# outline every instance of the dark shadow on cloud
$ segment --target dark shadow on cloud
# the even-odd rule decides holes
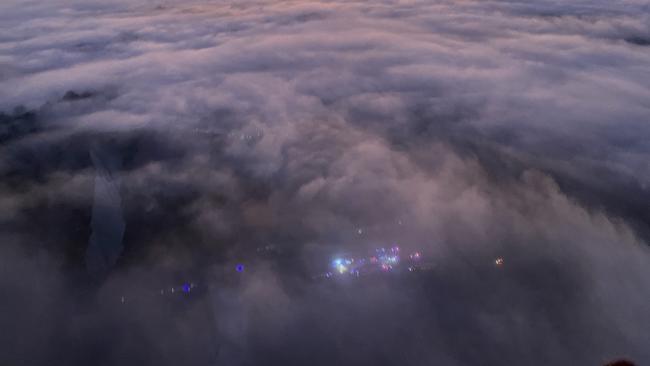
[[[638,46],[650,46],[650,37],[635,36],[635,37],[624,38],[625,42]]]

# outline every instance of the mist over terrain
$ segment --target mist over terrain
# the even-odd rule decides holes
[[[645,0],[513,1],[287,1],[5,0],[0,3],[0,292],[0,365],[600,365],[619,357],[650,365],[650,5]],[[360,253],[391,244],[421,252],[435,267],[419,275],[333,283],[312,280],[339,253]],[[185,281],[198,283],[194,297],[168,299],[157,292]]]

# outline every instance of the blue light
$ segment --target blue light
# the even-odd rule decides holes
[[[237,272],[243,272],[244,268],[244,265],[242,264],[237,264],[235,268]]]
[[[189,284],[186,283],[182,285],[182,288],[185,293],[189,293],[191,288]]]

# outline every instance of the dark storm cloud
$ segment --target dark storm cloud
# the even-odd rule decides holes
[[[0,4],[0,221],[3,265],[0,286],[9,296],[2,302],[3,354],[9,364],[446,364],[600,364],[619,355],[650,363],[649,315],[650,159],[650,55],[644,41],[650,33],[650,11],[643,1],[561,3],[552,1],[382,2],[86,2],[60,1],[27,4],[11,1]],[[370,280],[344,287],[307,281],[334,253],[394,244],[423,251],[437,263],[434,271],[408,282]],[[98,169],[91,156],[99,148],[120,165],[111,171],[119,185],[119,211],[126,228],[116,241],[121,253],[112,271],[99,279],[86,274],[86,251],[92,232]],[[195,302],[162,301],[158,290],[194,278],[203,286]],[[231,268],[244,260],[247,270],[239,276]],[[493,259],[503,256],[507,265],[495,270]]]

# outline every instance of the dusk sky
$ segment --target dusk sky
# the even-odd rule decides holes
[[[0,365],[450,365],[604,365],[619,358],[650,365],[650,3],[646,0],[527,0],[355,1],[1,0],[0,13]]]

